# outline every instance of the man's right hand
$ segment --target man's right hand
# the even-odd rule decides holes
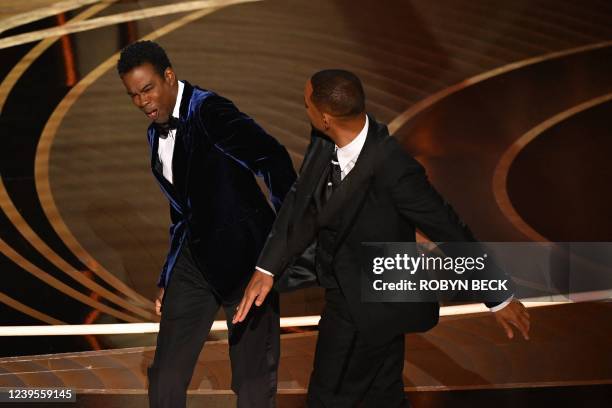
[[[235,324],[244,321],[254,302],[257,307],[262,305],[266,297],[272,288],[274,283],[274,278],[271,276],[256,269],[246,289],[242,299],[236,311],[232,322]]]
[[[165,288],[160,288],[160,290],[156,299],[155,300],[155,311],[157,315],[161,316],[161,312],[162,300],[164,293]]]

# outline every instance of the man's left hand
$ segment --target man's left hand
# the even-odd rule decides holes
[[[508,305],[494,313],[495,318],[505,331],[510,340],[514,337],[512,326],[518,329],[526,340],[529,340],[530,317],[524,305],[520,301],[513,299]]]

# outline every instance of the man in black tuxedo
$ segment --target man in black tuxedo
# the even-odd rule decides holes
[[[270,272],[279,278],[283,286],[298,287],[314,279],[325,288],[325,305],[319,325],[319,335],[307,399],[309,407],[354,407],[360,402],[369,407],[407,407],[402,378],[404,355],[404,333],[426,331],[438,322],[439,307],[437,303],[390,303],[361,301],[360,257],[362,242],[414,242],[417,227],[434,242],[476,241],[469,229],[429,183],[422,166],[407,153],[394,138],[389,136],[387,128],[365,113],[365,98],[361,82],[354,74],[341,70],[325,70],[315,74],[306,84],[304,98],[307,112],[313,126],[313,133],[298,179],[287,196],[257,263],[257,267],[234,318],[235,323],[245,320],[253,303],[260,308],[273,285],[273,278],[263,272]],[[513,324],[527,338],[530,318],[523,305],[511,298],[499,304],[488,304],[510,338]]]
[[[170,228],[170,249],[158,283],[160,289],[155,308],[161,319],[154,361],[148,370],[150,407],[185,407],[186,392],[198,357],[210,330],[216,312],[222,305],[228,317],[228,335],[232,372],[232,389],[238,394],[238,407],[273,407],[275,403],[279,349],[279,330],[278,299],[275,292],[245,325],[235,326],[231,320],[276,215],[255,181],[254,174],[263,177],[271,195],[271,201],[277,212],[296,175],[287,151],[249,117],[238,110],[232,102],[212,92],[191,85],[186,81],[178,81],[165,51],[158,44],[142,40],[123,49],[116,67],[132,103],[153,121],[147,131],[153,173],[169,201],[172,224]]]

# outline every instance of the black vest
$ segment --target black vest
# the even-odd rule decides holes
[[[324,288],[339,288],[333,267],[334,251],[336,247],[336,241],[338,234],[339,221],[320,229],[317,236],[317,245],[315,255],[315,269],[320,286]],[[314,199],[312,205],[316,206],[317,212],[321,211],[322,206],[321,199],[328,177],[329,167],[323,174],[314,192]]]

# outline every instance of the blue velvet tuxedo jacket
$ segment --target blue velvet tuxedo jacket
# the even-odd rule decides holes
[[[254,269],[256,260],[276,216],[255,180],[254,174],[263,178],[271,195],[271,201],[277,212],[296,177],[291,160],[285,148],[246,115],[238,110],[232,102],[214,93],[191,85],[185,80],[172,163],[173,183],[169,183],[163,175],[158,156],[159,130],[153,123],[148,129],[148,141],[151,148],[151,163],[152,171],[169,201],[172,224],[170,228],[170,250],[157,283],[158,287],[166,287],[169,283],[173,268],[183,245],[189,245],[193,258],[210,284],[223,299],[239,298]]]

